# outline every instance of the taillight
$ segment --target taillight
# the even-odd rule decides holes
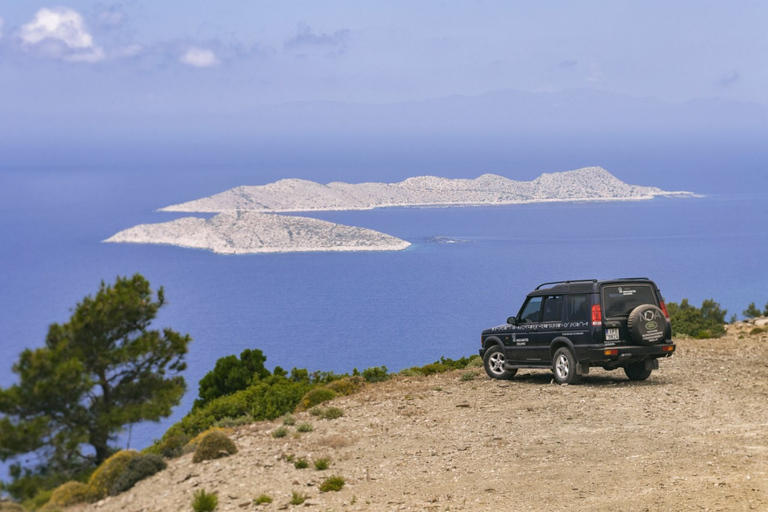
[[[662,349],[663,352],[671,352],[675,350],[675,346],[673,345],[669,345],[667,346],[663,346]]]
[[[660,302],[660,308],[664,314],[667,319],[669,318],[669,315],[665,304],[663,300],[661,301]]]
[[[598,326],[602,324],[602,319],[601,306],[598,304],[594,304],[591,311],[592,319],[592,326]]]
[[[618,355],[618,349],[607,349],[605,350],[604,351],[604,355],[610,356],[611,355]]]

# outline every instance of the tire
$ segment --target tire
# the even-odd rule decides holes
[[[644,360],[638,362],[632,363],[623,368],[626,375],[630,380],[635,381],[643,381],[649,378],[652,372],[650,369],[646,369]]]
[[[503,349],[499,345],[494,345],[485,352],[483,360],[486,374],[493,379],[509,380],[517,373],[517,369],[506,369],[504,366],[506,362],[506,357]]]
[[[560,347],[555,353],[553,359],[552,369],[555,381],[559,384],[575,384],[579,382],[580,377],[577,373],[577,363],[572,351],[566,347]]]
[[[627,320],[627,326],[631,339],[637,343],[643,345],[652,345],[657,343],[663,339],[666,331],[666,318],[661,309],[654,305],[650,304],[645,304],[635,307],[630,313]]]

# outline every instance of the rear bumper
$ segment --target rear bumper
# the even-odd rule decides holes
[[[590,345],[577,348],[577,358],[580,363],[588,363],[591,365],[604,365],[617,367],[634,362],[669,357],[675,352],[676,348],[675,342],[669,342],[650,346],[638,345],[609,346],[601,345]]]

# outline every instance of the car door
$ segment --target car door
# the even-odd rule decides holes
[[[543,297],[537,296],[528,298],[521,309],[517,319],[517,325],[512,338],[509,342],[507,353],[509,358],[515,363],[522,364],[527,364],[538,361],[536,342],[537,331],[539,327],[542,307],[543,303]]]
[[[552,342],[555,338],[561,335],[563,323],[563,295],[550,295],[545,297],[542,306],[541,317],[536,334],[534,342],[535,348],[532,352],[532,357],[540,361],[549,362],[551,358],[549,349]]]

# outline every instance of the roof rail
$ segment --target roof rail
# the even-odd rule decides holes
[[[616,281],[623,280],[651,280],[647,277],[627,277],[623,278],[618,278],[612,279]]]
[[[541,284],[534,289],[538,290],[543,287],[548,285],[561,284],[566,284],[584,282],[596,282],[599,280],[595,279],[587,279],[583,280],[575,280],[559,281],[549,282]]]

